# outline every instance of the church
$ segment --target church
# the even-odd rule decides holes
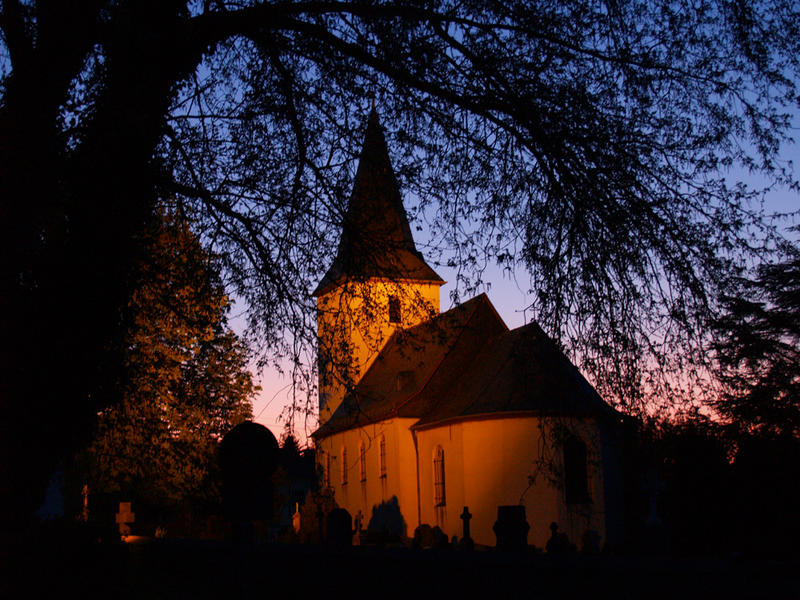
[[[447,311],[440,312],[440,288],[444,283],[416,248],[377,114],[371,111],[336,256],[315,291],[318,313],[319,373],[319,429],[313,434],[324,487],[353,516],[362,515],[365,529],[376,507],[390,505],[399,508],[408,537],[421,524],[439,527],[449,538],[462,536],[462,513],[466,506],[472,516],[470,526],[473,542],[491,547],[497,543],[493,529],[500,506],[524,506],[529,528],[528,543],[544,548],[554,522],[577,546],[588,532],[603,544],[616,537],[620,522],[620,484],[614,432],[619,417],[535,322],[510,331],[484,293]]]

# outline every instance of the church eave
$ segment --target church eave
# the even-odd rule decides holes
[[[369,276],[361,278],[350,276],[341,276],[326,282],[327,275],[312,293],[312,297],[319,297],[324,295],[336,287],[344,286],[348,284],[363,284],[368,282],[381,283],[416,284],[429,284],[441,286],[446,284],[447,282],[433,272],[434,277],[427,278],[417,278],[411,277],[401,278],[397,278],[386,276]]]
[[[553,417],[587,419],[608,418],[615,417],[620,414],[609,406],[607,411],[600,411],[590,409],[570,410],[544,409],[531,409],[502,411],[502,410],[450,416],[441,418],[434,421],[427,421],[423,418],[419,420],[409,428],[414,431],[422,431],[446,425],[451,425],[460,423],[523,417],[535,417],[546,418]]]
[[[424,417],[417,420],[409,429],[418,432],[436,428],[441,426],[452,425],[461,423],[514,418],[537,417],[544,418],[551,417],[574,418],[607,418],[618,417],[619,413],[609,406],[607,411],[600,412],[588,409],[576,410],[539,409],[514,410],[504,411],[500,410],[444,417],[433,421],[426,421]],[[315,439],[324,439],[333,435],[347,431],[372,425],[397,418],[417,418],[412,416],[402,415],[397,409],[378,417],[360,420],[349,424],[340,424],[324,431],[325,426],[312,433],[311,437]]]
[[[354,421],[351,423],[340,423],[329,426],[327,422],[311,434],[312,439],[323,439],[342,432],[365,427],[400,417],[397,411],[395,410],[378,417],[365,418]]]

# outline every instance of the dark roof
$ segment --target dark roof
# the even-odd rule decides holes
[[[424,405],[429,391],[446,385],[455,374],[450,366],[469,361],[480,348],[480,340],[508,330],[484,294],[435,317],[429,321],[408,329],[396,331],[373,362],[356,387],[354,393],[346,397],[331,417],[314,435],[322,437],[341,430],[395,416],[420,417],[424,412]],[[398,390],[398,377],[402,372],[403,386]]]
[[[509,332],[485,295],[481,295],[464,304],[412,329],[395,333],[365,374],[353,393],[346,398],[332,416],[314,435],[319,438],[349,428],[394,417],[413,417],[419,419],[413,427],[422,428],[446,421],[507,413],[529,412],[566,415],[615,414],[588,382],[535,322]],[[400,376],[409,383],[398,390],[398,374],[413,372],[413,376]]]
[[[344,219],[342,232],[336,256],[331,266],[315,290],[313,295],[320,295],[333,285],[344,279],[363,280],[374,277],[399,280],[426,281],[442,284],[443,280],[427,265],[421,253],[417,251],[391,164],[385,138],[374,108],[369,117],[353,190]]]
[[[485,344],[470,363],[461,367],[461,376],[454,380],[455,385],[445,394],[430,397],[428,408],[414,427],[418,429],[445,421],[501,413],[534,412],[540,414],[572,416],[615,414],[578,370],[536,323],[532,323],[494,337]]]

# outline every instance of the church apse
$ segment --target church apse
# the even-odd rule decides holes
[[[546,417],[530,414],[496,415],[454,421],[416,430],[420,459],[420,522],[439,526],[449,537],[461,535],[462,524],[459,515],[466,505],[473,515],[471,529],[473,539],[478,544],[493,546],[495,541],[494,527],[498,506],[524,505],[530,528],[528,542],[543,548],[551,534],[550,525],[554,521],[574,541],[579,541],[587,530],[596,531],[605,539],[603,478],[600,465],[596,458],[600,452],[592,421]],[[567,497],[563,444],[557,440],[566,426],[586,440],[583,497]],[[443,478],[438,472],[437,449],[443,450]],[[579,487],[574,478],[582,474],[573,472],[571,485]]]

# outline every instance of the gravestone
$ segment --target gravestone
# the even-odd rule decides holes
[[[118,524],[120,536],[126,536],[130,535],[130,525],[128,524],[135,522],[135,515],[131,510],[131,502],[119,502],[119,510],[115,518],[117,524]]]
[[[274,498],[272,480],[272,475],[276,468],[278,457],[278,444],[273,434],[264,426],[247,420],[232,429],[222,440],[219,447],[219,462],[221,471],[223,504],[232,528],[232,538],[234,543],[253,543],[254,537],[255,521],[272,519]]]
[[[352,524],[352,517],[346,509],[342,508],[335,508],[327,515],[327,541],[330,546],[341,548],[351,546],[353,533]]]
[[[434,526],[432,530],[433,540],[433,548],[442,549],[449,549],[450,547],[449,539],[448,537],[439,526]]]
[[[573,554],[576,550],[575,545],[571,543],[566,533],[559,533],[558,526],[554,521],[550,524],[551,536],[546,545],[546,551],[550,554]]]
[[[527,523],[526,516],[525,507],[521,505],[514,505],[510,506],[498,506],[498,516],[493,528],[497,540],[496,547],[498,550],[509,551],[521,551],[527,549],[527,537],[531,526]]]
[[[415,528],[412,547],[416,549],[424,549],[433,547],[435,542],[432,529],[429,524],[422,524]]]

